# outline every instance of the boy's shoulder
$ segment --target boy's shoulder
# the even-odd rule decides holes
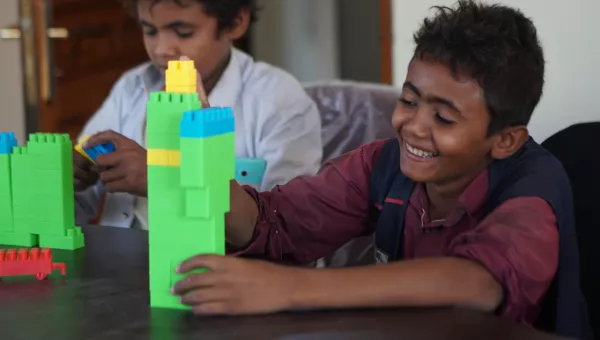
[[[309,97],[299,81],[290,73],[276,66],[260,61],[255,61],[252,57],[241,51],[234,49],[233,56],[239,64],[242,72],[242,79],[244,90],[244,94],[248,96],[254,96],[265,99],[309,99]]]
[[[126,92],[122,94],[129,94],[134,91],[140,91],[143,87],[144,82],[151,80],[153,81],[158,79],[160,76],[157,71],[153,66],[151,62],[146,62],[133,67],[121,74],[121,75],[115,84],[113,88],[119,92]]]
[[[572,204],[571,187],[569,178],[562,164],[555,156],[533,140],[531,138],[517,153],[507,159],[493,162],[489,167],[490,173],[490,187],[491,193],[490,200],[500,202],[505,201],[513,197],[536,196],[542,198],[552,205],[559,205],[564,206]],[[552,206],[556,209],[560,207]]]

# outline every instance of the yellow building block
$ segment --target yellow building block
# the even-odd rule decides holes
[[[160,166],[173,167],[180,167],[180,150],[152,149],[147,149],[147,161],[148,165]]]
[[[83,145],[89,138],[89,136],[84,136],[78,141],[77,145],[75,145],[74,149],[80,154],[88,160],[93,163],[95,163],[87,154],[83,149]]]
[[[190,60],[176,60],[174,61],[169,61],[166,73],[166,92],[185,93],[196,93],[197,77],[197,71],[194,65],[194,62]],[[182,92],[183,89],[186,92]]]
[[[197,88],[194,84],[194,86],[171,86],[166,88],[166,92],[173,93],[179,93],[184,94],[197,93]]]

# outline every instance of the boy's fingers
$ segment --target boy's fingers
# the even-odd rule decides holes
[[[204,108],[209,108],[210,106],[206,92],[204,88],[202,78],[199,72],[197,72],[197,90],[199,98],[200,102],[201,101],[203,109]]]
[[[212,271],[217,270],[222,266],[222,262],[226,260],[224,256],[216,255],[198,255],[193,257],[182,262],[176,270],[176,273],[183,274],[195,269],[207,269]]]
[[[111,143],[118,149],[123,137],[119,134],[111,130],[107,130],[98,133],[90,137],[83,147],[88,148],[107,143]]]

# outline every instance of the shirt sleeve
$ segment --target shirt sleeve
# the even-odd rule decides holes
[[[250,187],[245,187],[246,191],[253,197],[259,209],[259,218],[251,244],[244,250],[236,254],[240,256],[259,256],[274,261],[298,264],[306,264],[331,253],[353,238],[369,234],[372,230],[369,225],[369,186],[373,163],[379,153],[383,143],[375,142],[343,155],[325,164],[321,171],[315,177],[304,176],[294,179],[285,185],[278,186],[270,192],[260,193]]]
[[[539,307],[557,271],[558,263],[559,238],[556,217],[551,207],[542,199],[535,197],[523,197],[507,201],[493,211],[473,230],[461,235],[454,239],[450,247],[450,255],[470,259],[483,265],[503,287],[504,297],[503,302],[498,312],[504,316],[517,322],[532,324],[539,313]]]
[[[315,175],[321,166],[322,158],[321,118],[316,105],[298,83],[284,81],[282,87],[276,90],[276,97],[263,105],[261,115],[264,117],[258,127],[256,150],[257,157],[266,161],[267,165],[260,191],[272,190],[276,185],[284,184],[296,177],[306,175]]]
[[[100,108],[95,112],[85,125],[79,137],[90,136],[98,132],[109,130],[119,131],[119,127],[122,97],[125,78],[121,77],[115,84]],[[77,225],[87,225],[90,219],[97,215],[100,203],[100,199],[104,192],[104,188],[100,180],[98,183],[83,191],[75,193],[75,219]]]

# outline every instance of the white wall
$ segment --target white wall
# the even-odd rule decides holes
[[[21,67],[20,44],[19,40],[0,40],[0,132],[15,132],[20,144],[24,143],[25,131],[25,118],[23,102],[23,88]],[[5,27],[15,25],[18,21],[18,0],[3,0],[0,6],[0,27]]]
[[[302,82],[310,82],[324,79],[337,78],[339,74],[339,68],[337,29],[337,0],[262,0],[258,2],[262,7],[258,22],[253,26],[252,49],[255,58],[280,67],[290,72]]]
[[[600,66],[596,66],[600,58],[600,21],[598,17],[600,10],[600,0],[579,0],[559,1],[537,0],[500,0],[487,2],[494,3],[498,2],[521,9],[525,15],[531,17],[538,30],[544,49],[547,62],[546,73],[546,84],[543,98],[534,115],[530,124],[530,132],[539,143],[559,130],[575,123],[590,121],[600,121],[600,107],[595,103],[600,91]],[[452,5],[454,0],[393,0],[393,29],[395,40],[393,49],[394,57],[394,82],[397,86],[402,84],[406,74],[406,67],[412,55],[413,48],[412,35],[424,17],[433,13],[429,8],[435,5]]]

